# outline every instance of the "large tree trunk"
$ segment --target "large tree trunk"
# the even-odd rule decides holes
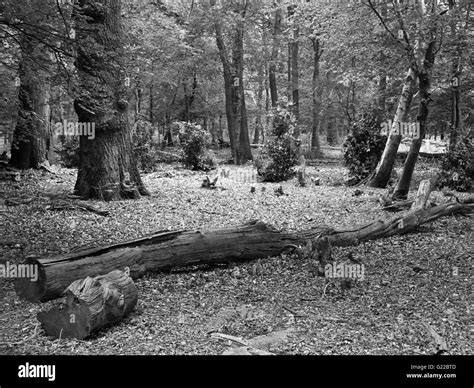
[[[57,338],[70,338],[83,339],[100,330],[117,323],[128,315],[134,308],[138,300],[138,291],[126,267],[125,271],[115,270],[103,276],[78,280],[74,282],[68,287],[62,300],[46,311],[42,311],[37,314],[38,320],[47,335]]]
[[[211,264],[250,260],[278,255],[289,245],[303,244],[308,240],[314,240],[317,244],[321,238],[327,238],[332,246],[347,246],[374,239],[413,231],[420,225],[434,220],[442,216],[456,213],[471,214],[474,210],[473,198],[469,198],[469,204],[451,202],[426,209],[420,206],[404,215],[398,215],[390,219],[379,220],[360,226],[356,226],[341,230],[335,230],[327,226],[319,226],[297,233],[279,231],[272,227],[261,222],[255,221],[236,227],[199,231],[170,231],[160,232],[132,241],[44,259],[33,257],[27,258],[26,264],[36,265],[38,269],[38,278],[35,283],[26,278],[19,278],[15,284],[16,290],[20,297],[33,302],[42,302],[59,297],[70,284],[76,280],[108,273],[114,269],[130,267],[132,278],[137,278],[148,272],[199,264]]]
[[[429,111],[428,107],[430,99],[431,70],[434,64],[435,56],[434,48],[435,42],[430,42],[427,49],[423,63],[424,67],[418,76],[418,82],[420,97],[417,119],[419,123],[420,131],[418,138],[414,138],[404,164],[402,173],[397,183],[395,190],[393,194],[393,198],[400,199],[406,199],[408,194],[411,180],[422,143],[426,130],[426,123]]]
[[[19,71],[20,84],[19,95],[19,108],[17,121],[13,136],[10,165],[19,169],[38,168],[40,164],[47,160],[52,137],[50,126],[50,78],[51,60],[49,56],[49,52],[44,45],[34,42],[32,38],[25,36],[22,40],[22,53]]]
[[[278,96],[276,76],[276,67],[278,61],[280,40],[281,26],[281,21],[282,17],[280,8],[276,8],[274,15],[274,23],[272,36],[273,38],[271,57],[269,67],[269,84],[271,100],[272,107],[276,107],[278,100]]]
[[[313,49],[313,65],[312,88],[312,125],[311,148],[312,152],[316,154],[320,153],[319,125],[320,105],[319,93],[320,89],[319,81],[320,67],[320,60],[322,52],[320,48],[320,40],[315,37],[311,38]]]
[[[407,120],[413,97],[416,81],[415,74],[411,66],[407,74],[399,101],[396,113],[387,140],[382,157],[377,166],[372,177],[367,184],[371,187],[385,188],[390,178],[391,174],[396,158],[397,153],[402,137],[395,131],[397,127],[397,122],[403,122]]]
[[[121,25],[121,0],[80,0],[76,13],[87,17],[86,21],[76,18],[76,26],[79,43],[76,63],[80,82],[80,92],[74,103],[79,123],[90,125],[93,130],[88,136],[80,136],[79,167],[75,189],[76,193],[86,198],[96,198],[108,200],[118,200],[122,198],[135,198],[148,193],[143,184],[132,152],[131,139],[131,130],[128,120],[128,108],[126,84],[126,75],[121,64],[123,51]]]

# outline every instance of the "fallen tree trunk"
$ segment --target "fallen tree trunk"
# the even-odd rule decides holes
[[[150,271],[159,271],[172,268],[200,264],[211,264],[251,260],[279,255],[287,246],[301,245],[308,240],[318,240],[326,236],[332,246],[341,246],[356,245],[361,242],[413,231],[420,225],[433,221],[442,216],[456,214],[471,214],[474,209],[474,204],[454,202],[450,202],[429,208],[419,207],[403,215],[398,215],[390,219],[380,220],[363,225],[341,230],[336,230],[324,225],[296,233],[277,230],[273,227],[258,221],[253,221],[241,226],[199,231],[164,231],[142,238],[118,244],[81,251],[50,258],[28,257],[25,264],[33,264],[38,266],[38,279],[35,283],[23,278],[18,279],[15,284],[16,291],[20,297],[33,302],[42,302],[59,297],[69,285],[75,280],[107,273],[117,268],[130,267],[131,277],[135,279]],[[428,197],[425,190],[424,195]]]
[[[133,281],[129,275],[128,267],[125,271],[115,270],[103,276],[78,280],[72,283],[65,292],[64,298],[50,309],[38,313],[37,317],[47,335],[56,338],[70,338],[83,339],[88,337],[95,332],[119,322],[133,310],[138,300],[138,291]]]

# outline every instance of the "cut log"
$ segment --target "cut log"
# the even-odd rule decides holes
[[[411,207],[411,210],[422,209],[427,207],[427,203],[429,196],[431,192],[431,184],[429,180],[424,180],[422,181],[421,181],[417,192],[416,197]]]
[[[138,291],[133,281],[129,275],[129,269],[126,267],[125,271],[115,270],[104,276],[90,277],[73,282],[66,290],[63,299],[55,304],[51,309],[37,313],[37,317],[47,335],[56,338],[70,338],[83,339],[100,330],[119,322],[133,310],[138,300]]]
[[[456,214],[471,214],[474,210],[474,204],[467,204],[456,202],[449,202],[434,207],[412,210],[405,214],[341,230],[336,230],[324,225],[296,233],[277,230],[273,227],[258,221],[253,221],[242,226],[200,231],[164,231],[142,238],[123,243],[76,252],[49,258],[30,257],[26,259],[26,264],[34,264],[38,266],[38,280],[32,283],[29,279],[19,278],[14,285],[19,296],[32,302],[42,302],[59,297],[74,280],[105,274],[117,268],[130,267],[132,278],[137,278],[148,272],[165,270],[175,267],[203,264],[227,263],[231,261],[242,261],[277,256],[289,245],[303,245],[309,240],[317,241],[326,237],[332,246],[341,246],[356,245],[361,242],[411,232],[421,225],[435,220],[442,216]]]

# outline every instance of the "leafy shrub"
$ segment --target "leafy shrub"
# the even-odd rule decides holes
[[[77,168],[79,164],[79,136],[69,136],[59,135],[59,144],[55,148],[55,153],[59,156],[60,160],[62,166],[68,168]]]
[[[468,135],[459,138],[457,143],[454,149],[446,154],[442,161],[440,177],[437,186],[441,188],[446,186],[457,191],[470,191],[472,187],[472,183],[474,178],[474,162],[472,156],[474,153],[474,149],[472,141]]]
[[[179,139],[182,149],[182,155],[181,160],[185,167],[195,170],[199,170],[208,171],[215,167],[215,161],[211,153],[208,148],[210,140],[210,134],[199,125],[185,122],[175,122],[175,128],[177,125]]]
[[[381,126],[375,115],[366,113],[357,121],[353,124],[344,144],[344,156],[345,166],[349,169],[350,181],[355,184],[359,182],[370,175],[375,168],[383,152],[387,138],[385,135],[381,135]]]
[[[272,111],[273,121],[273,125],[271,129],[271,135],[267,137],[266,141],[259,156],[255,159],[255,165],[257,169],[257,173],[262,177],[263,181],[272,182],[277,182],[289,179],[295,174],[294,167],[299,163],[299,141],[294,138],[294,134],[297,124],[296,119],[290,110],[288,104],[282,102]]]
[[[135,123],[132,137],[133,153],[139,168],[146,173],[151,172],[155,169],[156,165],[162,161],[159,152],[159,146],[157,142],[152,139],[152,126],[150,122],[140,120]]]
[[[257,172],[263,179],[263,181],[272,182],[277,182],[289,179],[295,174],[293,167],[297,165],[299,161],[299,148],[294,138],[288,134],[281,137],[268,140],[264,146],[260,155],[256,160],[255,165],[257,168]]]

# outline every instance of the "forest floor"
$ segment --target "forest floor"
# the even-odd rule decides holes
[[[425,324],[430,326],[446,341],[448,354],[473,354],[470,338],[472,275],[472,219],[464,217],[444,217],[431,224],[426,224],[416,233],[375,240],[355,247],[334,248],[335,261],[345,259],[350,252],[365,265],[365,278],[346,289],[340,282],[317,276],[317,263],[309,259],[286,255],[262,259],[256,272],[256,262],[172,270],[166,273],[150,274],[135,281],[139,291],[139,302],[133,313],[120,323],[86,340],[53,340],[44,336],[35,314],[50,305],[36,305],[17,299],[11,280],[3,280],[0,289],[0,354],[220,354],[231,351],[238,345],[234,341],[215,337],[215,332],[238,337],[256,348],[278,354],[348,355],[353,354],[436,354],[435,343]],[[284,195],[277,195],[274,191],[280,184],[254,182],[252,166],[223,166],[209,173],[209,177],[221,176],[221,169],[229,170],[228,178],[219,177],[216,191],[200,188],[205,173],[188,171],[177,165],[162,165],[156,172],[142,175],[152,195],[136,201],[87,202],[111,213],[107,216],[76,210],[56,211],[48,208],[55,194],[72,192],[76,170],[57,168],[57,174],[28,170],[19,182],[0,182],[0,216],[5,227],[0,240],[0,262],[17,262],[32,254],[53,255],[71,251],[83,245],[98,246],[138,237],[163,229],[215,228],[238,225],[250,220],[257,219],[288,230],[301,230],[323,223],[336,228],[356,225],[393,216],[381,208],[378,197],[387,191],[364,187],[354,188],[343,186],[348,174],[341,165],[320,160],[307,169],[308,173],[321,178],[321,186],[298,187],[296,179],[282,183]],[[410,196],[414,195],[419,181],[433,174],[433,165],[419,163]],[[8,207],[4,200],[12,197],[33,198],[32,202]],[[448,200],[441,192],[434,191],[430,199],[440,202]]]

